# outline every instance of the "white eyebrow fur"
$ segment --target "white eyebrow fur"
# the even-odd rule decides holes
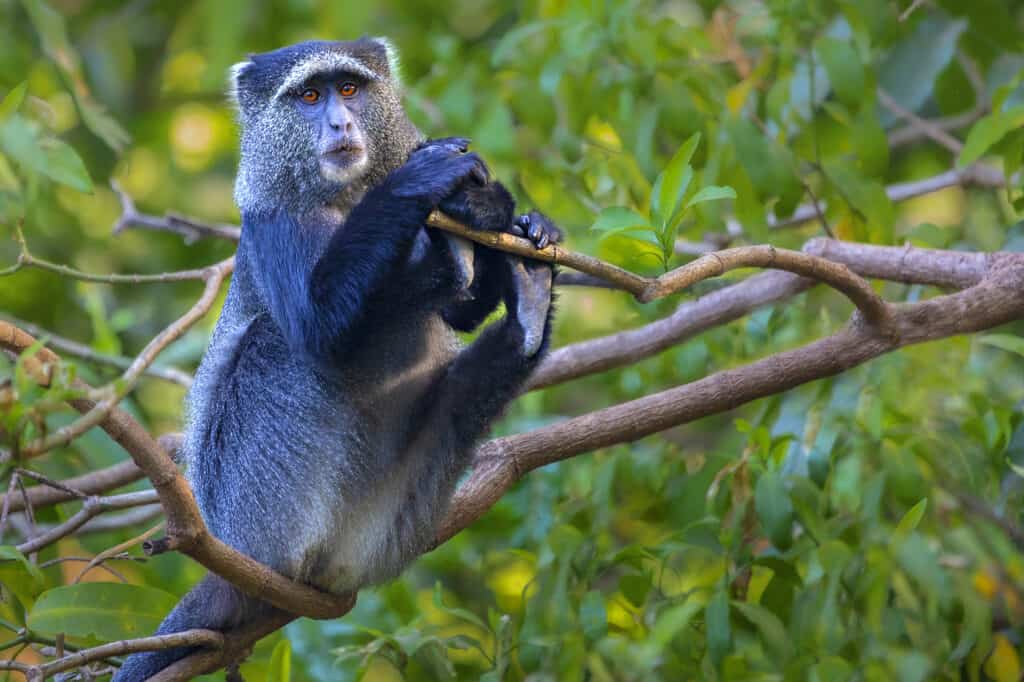
[[[286,77],[274,95],[275,100],[296,89],[311,78],[320,73],[339,72],[349,72],[363,77],[369,80],[379,80],[381,75],[368,67],[362,62],[348,55],[331,52],[323,52],[309,57],[297,63],[288,73]]]
[[[239,104],[238,95],[238,85],[239,79],[246,68],[253,63],[247,60],[235,64],[229,69],[228,90],[227,95],[230,100],[237,108]]]

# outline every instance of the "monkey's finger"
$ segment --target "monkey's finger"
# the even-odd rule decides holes
[[[525,231],[518,224],[514,223],[508,230],[509,233],[515,236],[521,237],[525,237],[526,235]]]
[[[421,147],[432,147],[444,150],[453,153],[467,153],[471,140],[464,137],[448,137],[429,140],[424,143]]]
[[[532,220],[529,226],[528,231],[529,238],[535,242],[538,242],[544,233],[543,226],[537,223],[533,223]]]

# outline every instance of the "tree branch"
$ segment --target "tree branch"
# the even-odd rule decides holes
[[[211,535],[206,527],[187,483],[171,459],[155,440],[130,415],[114,405],[99,424],[116,441],[124,447],[150,480],[158,494],[167,519],[168,536],[161,542],[148,544],[151,553],[177,549],[233,583],[247,594],[257,597],[281,609],[316,618],[332,618],[349,610],[354,602],[354,595],[331,595],[291,580],[231,548]],[[23,366],[33,379],[44,386],[49,384],[52,368],[59,358],[47,349],[41,348],[31,358],[23,358]],[[0,320],[0,348],[18,354],[36,344],[32,336]],[[90,401],[72,400],[71,405],[83,413],[93,408]]]
[[[984,270],[966,290],[917,303],[892,305],[889,335],[855,318],[839,333],[797,349],[777,354],[739,368],[718,372],[701,380],[525,433],[487,441],[477,449],[471,476],[459,487],[439,528],[435,546],[443,543],[484,514],[511,486],[532,469],[593,450],[637,439],[826,377],[833,376],[903,346],[986,329],[1024,317],[1024,254],[961,254],[953,252],[863,246],[850,255],[862,258],[873,248],[880,261],[872,266],[878,270],[895,274],[915,272],[930,280],[963,282]],[[219,652],[206,652],[182,660],[156,678],[163,681],[183,679],[221,667],[236,659]],[[263,623],[267,627],[234,634],[251,644],[271,630],[271,624]],[[954,261],[962,266],[958,272],[942,274]],[[292,618],[281,616],[281,626]],[[907,271],[903,267],[908,261],[914,265]]]

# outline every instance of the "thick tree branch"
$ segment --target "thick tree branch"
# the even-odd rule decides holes
[[[478,449],[474,470],[469,479],[460,487],[440,531],[438,541],[443,542],[481,516],[524,474],[541,466],[610,445],[628,442],[713,414],[724,412],[756,399],[790,390],[796,386],[840,373],[902,346],[988,329],[1010,321],[1024,319],[1024,254],[991,254],[989,270],[979,282],[966,290],[917,303],[892,305],[892,334],[887,335],[855,319],[840,332],[800,348],[774,355],[740,368],[722,371],[698,381],[532,431],[489,441]]]
[[[871,268],[893,275],[916,275],[942,284],[967,284],[966,290],[917,303],[892,305],[889,334],[855,317],[841,332],[803,347],[771,356],[746,366],[719,372],[704,379],[525,433],[492,440],[478,447],[471,476],[460,486],[438,531],[437,544],[441,544],[482,516],[510,487],[531,470],[593,450],[634,440],[826,377],[833,376],[903,346],[991,328],[1013,320],[1024,319],[1024,254],[966,254],[925,250],[861,246],[844,254],[862,260],[873,250],[879,260]],[[206,652],[182,660],[156,679],[177,680],[224,666],[237,658],[217,652]],[[269,626],[257,631],[232,633],[251,644],[269,631]],[[813,243],[810,248],[830,249],[833,243]],[[845,253],[839,244],[836,253]]]

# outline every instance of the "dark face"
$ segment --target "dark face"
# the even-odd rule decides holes
[[[318,154],[321,173],[327,179],[344,183],[358,176],[366,165],[368,157],[366,139],[361,124],[361,115],[367,103],[367,83],[362,79],[351,74],[338,73],[314,76],[289,95],[300,114],[310,123],[314,136],[314,144]]]

